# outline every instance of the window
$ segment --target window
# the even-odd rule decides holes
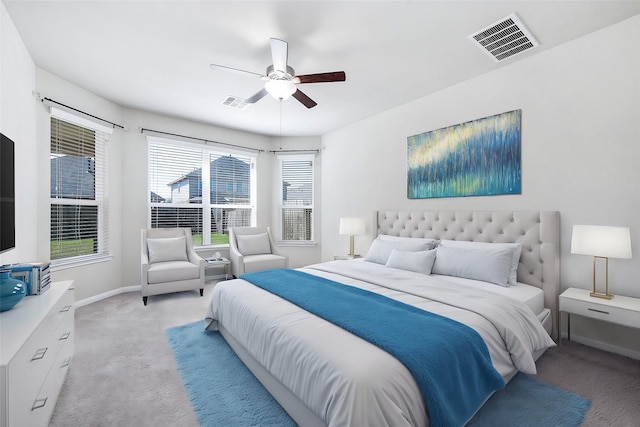
[[[56,109],[52,108],[51,125],[50,170],[51,223],[50,228],[50,256],[54,264],[76,263],[99,258],[109,255],[108,234],[108,211],[106,201],[107,144],[110,129],[103,131],[101,126]]]
[[[280,204],[281,236],[282,242],[314,243],[314,217],[313,213],[314,193],[314,155],[279,155],[281,175],[281,193]]]
[[[148,151],[149,162],[150,222],[152,228],[165,228],[186,227],[191,228],[194,245],[228,244],[228,228],[235,226],[249,226],[255,223],[255,156],[247,153],[231,153],[212,147],[150,137]],[[210,178],[202,180],[203,175]]]

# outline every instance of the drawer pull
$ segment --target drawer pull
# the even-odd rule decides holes
[[[32,358],[31,361],[39,360],[43,358],[44,358],[45,355],[48,349],[49,348],[42,348],[38,349]]]
[[[63,334],[59,339],[60,340],[65,340],[69,338],[70,334],[70,332],[67,332]]]
[[[608,316],[609,312],[601,310],[590,308],[587,309],[590,311],[591,311],[599,313],[606,314],[607,314]]]
[[[64,368],[68,366],[69,366],[70,362],[71,362],[71,358],[66,358],[68,359],[64,360],[60,367],[60,368]]]
[[[32,411],[40,408],[44,407],[46,404],[48,397],[46,397],[42,398],[36,399],[32,407]]]
[[[63,307],[60,311],[61,312],[67,312],[71,309],[72,305],[67,305]]]

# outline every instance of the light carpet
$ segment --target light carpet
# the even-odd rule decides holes
[[[281,407],[236,356],[218,332],[204,332],[204,323],[199,321],[167,329],[165,333],[172,349],[187,392],[199,422],[203,426],[223,425],[227,427],[260,425],[279,426],[291,426],[296,425]],[[528,375],[518,374],[505,388],[494,394],[475,416],[468,425],[476,427],[506,425],[535,427],[540,426],[579,426],[590,405],[589,400]]]

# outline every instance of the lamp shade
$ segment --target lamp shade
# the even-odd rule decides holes
[[[623,258],[627,259],[632,257],[630,230],[628,227],[601,226],[591,225],[574,225],[572,233],[571,253],[575,254],[590,255],[599,257],[616,258]]]
[[[365,220],[362,218],[340,218],[339,234],[344,235],[360,235],[365,234],[366,226]]]

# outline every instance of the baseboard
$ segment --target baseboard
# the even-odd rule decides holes
[[[97,302],[110,297],[120,294],[130,292],[140,292],[142,286],[138,285],[123,287],[105,292],[91,297],[80,300],[75,302],[76,308],[80,307]]]
[[[141,285],[134,285],[130,286],[123,287],[105,292],[91,297],[80,300],[75,303],[77,308],[100,301],[107,298],[120,294],[130,292],[141,292]],[[206,280],[205,284],[211,283],[212,281],[216,281],[226,279],[225,274],[218,275],[212,275],[206,276]]]
[[[581,336],[571,333],[571,340],[579,343],[602,350],[618,354],[638,360],[640,360],[640,352],[638,351],[610,344],[604,342]],[[563,338],[567,338],[567,334],[563,332]]]

